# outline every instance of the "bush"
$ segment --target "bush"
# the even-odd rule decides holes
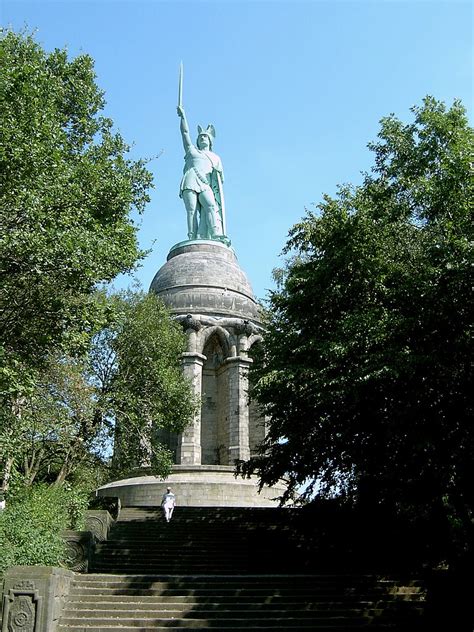
[[[83,513],[87,503],[87,496],[80,490],[67,487],[53,487],[42,484],[32,487],[15,490],[15,494],[8,499],[6,508],[0,515],[0,549],[2,553],[0,560],[0,573],[14,565],[61,565],[65,556],[65,546],[61,536],[62,531],[69,528],[80,529],[83,524]]]

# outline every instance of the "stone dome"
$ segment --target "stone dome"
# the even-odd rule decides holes
[[[201,314],[218,318],[225,317],[239,317],[256,323],[260,322],[259,309],[250,284],[245,274],[239,265],[234,251],[228,246],[217,241],[197,240],[179,243],[171,249],[166,262],[156,274],[149,289],[160,296],[174,315]]]

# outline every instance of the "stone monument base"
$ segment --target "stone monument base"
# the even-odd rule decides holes
[[[259,494],[256,477],[248,478],[235,477],[235,470],[234,466],[200,465],[174,465],[170,476],[164,480],[154,476],[141,476],[112,482],[99,488],[96,493],[100,496],[119,497],[123,506],[159,506],[167,487],[171,487],[177,498],[177,506],[210,507],[275,507],[279,505],[278,497],[282,495],[285,488],[283,484],[278,484],[272,487],[264,486]]]

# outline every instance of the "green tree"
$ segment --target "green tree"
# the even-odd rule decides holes
[[[161,428],[180,433],[189,422],[196,407],[188,381],[183,377],[180,358],[186,346],[186,338],[180,326],[173,322],[162,301],[153,295],[130,291],[108,296],[108,324],[92,338],[88,355],[78,358],[55,354],[36,373],[34,385],[22,400],[21,415],[8,434],[12,466],[24,485],[29,486],[36,482],[46,482],[61,486],[67,479],[83,487],[97,486],[97,477],[110,479],[146,462],[155,474],[167,475],[173,457],[157,440],[156,431]],[[92,480],[84,481],[83,472],[96,472]],[[115,457],[111,465],[112,442],[115,438]]]
[[[16,424],[16,432],[18,436],[18,448],[14,454],[15,466],[25,485],[31,485],[37,480],[61,485],[80,468],[95,469],[103,465],[109,442],[107,430],[97,412],[97,391],[89,379],[87,358],[74,358],[57,354],[50,357],[47,363],[37,374],[34,387],[23,400],[21,422]]]
[[[342,186],[335,198],[328,197],[291,230],[285,252],[288,256],[285,268],[278,273],[278,288],[269,297],[268,329],[254,393],[269,418],[269,432],[258,458],[245,465],[245,471],[259,471],[262,482],[271,484],[284,477],[289,481],[288,495],[309,482],[303,496],[310,499],[313,494],[344,496],[355,503],[388,507],[392,512],[416,517],[425,516],[464,530],[464,541],[474,515],[474,428],[472,422],[472,231],[472,131],[459,101],[450,108],[428,96],[420,107],[413,107],[414,121],[405,125],[393,115],[382,120],[378,141],[368,146],[375,152],[375,165],[360,186]]]
[[[141,292],[129,292],[113,296],[115,317],[110,327],[104,329],[95,339],[91,357],[91,372],[100,392],[100,408],[104,418],[114,431],[115,455],[112,472],[114,476],[146,463],[155,474],[166,476],[173,462],[173,456],[158,440],[157,431],[164,430],[179,434],[190,423],[199,403],[193,394],[192,387],[182,372],[181,355],[186,349],[186,337],[179,324],[171,320],[169,312],[161,300],[154,294],[145,294]]]
[[[2,30],[0,34],[0,401],[0,446],[11,443],[9,433],[21,417],[22,402],[34,389],[36,369],[53,350],[74,353],[87,347],[90,336],[104,323],[104,305],[94,295],[97,284],[110,281],[119,273],[130,271],[142,255],[137,244],[137,227],[130,217],[132,211],[143,212],[152,178],[143,161],[126,158],[129,148],[121,136],[112,130],[112,121],[102,115],[105,97],[96,84],[92,59],[86,54],[69,60],[65,49],[46,53],[31,35]],[[0,460],[4,478],[8,478],[12,458],[3,450]]]

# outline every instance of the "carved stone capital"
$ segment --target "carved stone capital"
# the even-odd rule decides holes
[[[239,355],[238,356],[227,358],[225,361],[226,364],[232,366],[238,366],[244,368],[248,368],[252,363],[253,365],[253,361],[252,359],[245,356]]]
[[[243,320],[233,325],[236,333],[240,335],[245,334],[243,335],[249,336],[256,332],[257,328],[251,323],[247,320]]]
[[[192,316],[191,314],[187,314],[186,316],[181,322],[182,325],[185,330],[186,331],[190,329],[195,331],[198,332],[202,327],[202,325],[200,321]]]

